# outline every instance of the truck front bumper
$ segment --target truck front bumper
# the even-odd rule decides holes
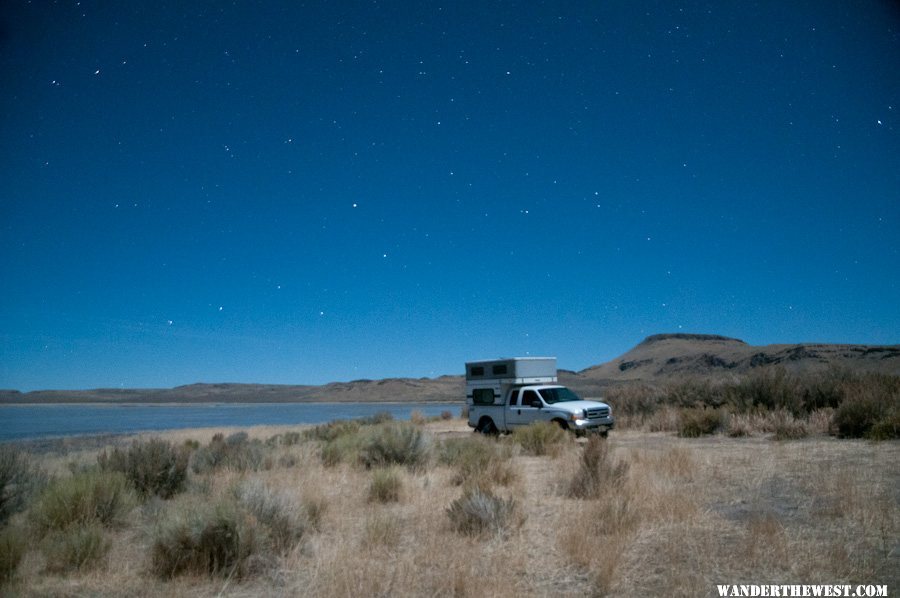
[[[598,432],[602,433],[613,429],[615,425],[615,420],[613,416],[594,419],[579,419],[569,422],[570,428],[580,435],[588,433]]]

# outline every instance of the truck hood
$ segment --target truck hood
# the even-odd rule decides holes
[[[598,401],[580,400],[578,401],[568,401],[556,403],[547,406],[550,409],[555,409],[565,411],[572,413],[576,413],[586,409],[593,409],[605,407],[608,408],[608,404]]]

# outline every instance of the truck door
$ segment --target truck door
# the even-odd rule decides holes
[[[509,431],[521,424],[521,410],[519,404],[520,389],[515,388],[510,391],[511,392],[507,401],[506,420],[506,424]]]
[[[531,406],[534,400],[540,400],[538,395],[535,390],[525,389],[520,392],[519,403],[516,411],[517,425],[528,425],[541,419],[542,410]]]

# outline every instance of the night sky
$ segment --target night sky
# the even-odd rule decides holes
[[[462,373],[464,360],[517,355],[556,355],[562,368],[579,369],[614,358],[650,334],[679,331],[724,334],[755,344],[785,342],[900,343],[900,7],[890,1],[538,2],[98,2],[6,0],[0,16],[0,388],[166,387],[195,382],[322,383],[335,380]]]

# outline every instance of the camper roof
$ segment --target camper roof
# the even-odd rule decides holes
[[[500,359],[466,362],[466,382],[488,380],[521,381],[529,381],[556,382],[556,357],[518,357]]]

